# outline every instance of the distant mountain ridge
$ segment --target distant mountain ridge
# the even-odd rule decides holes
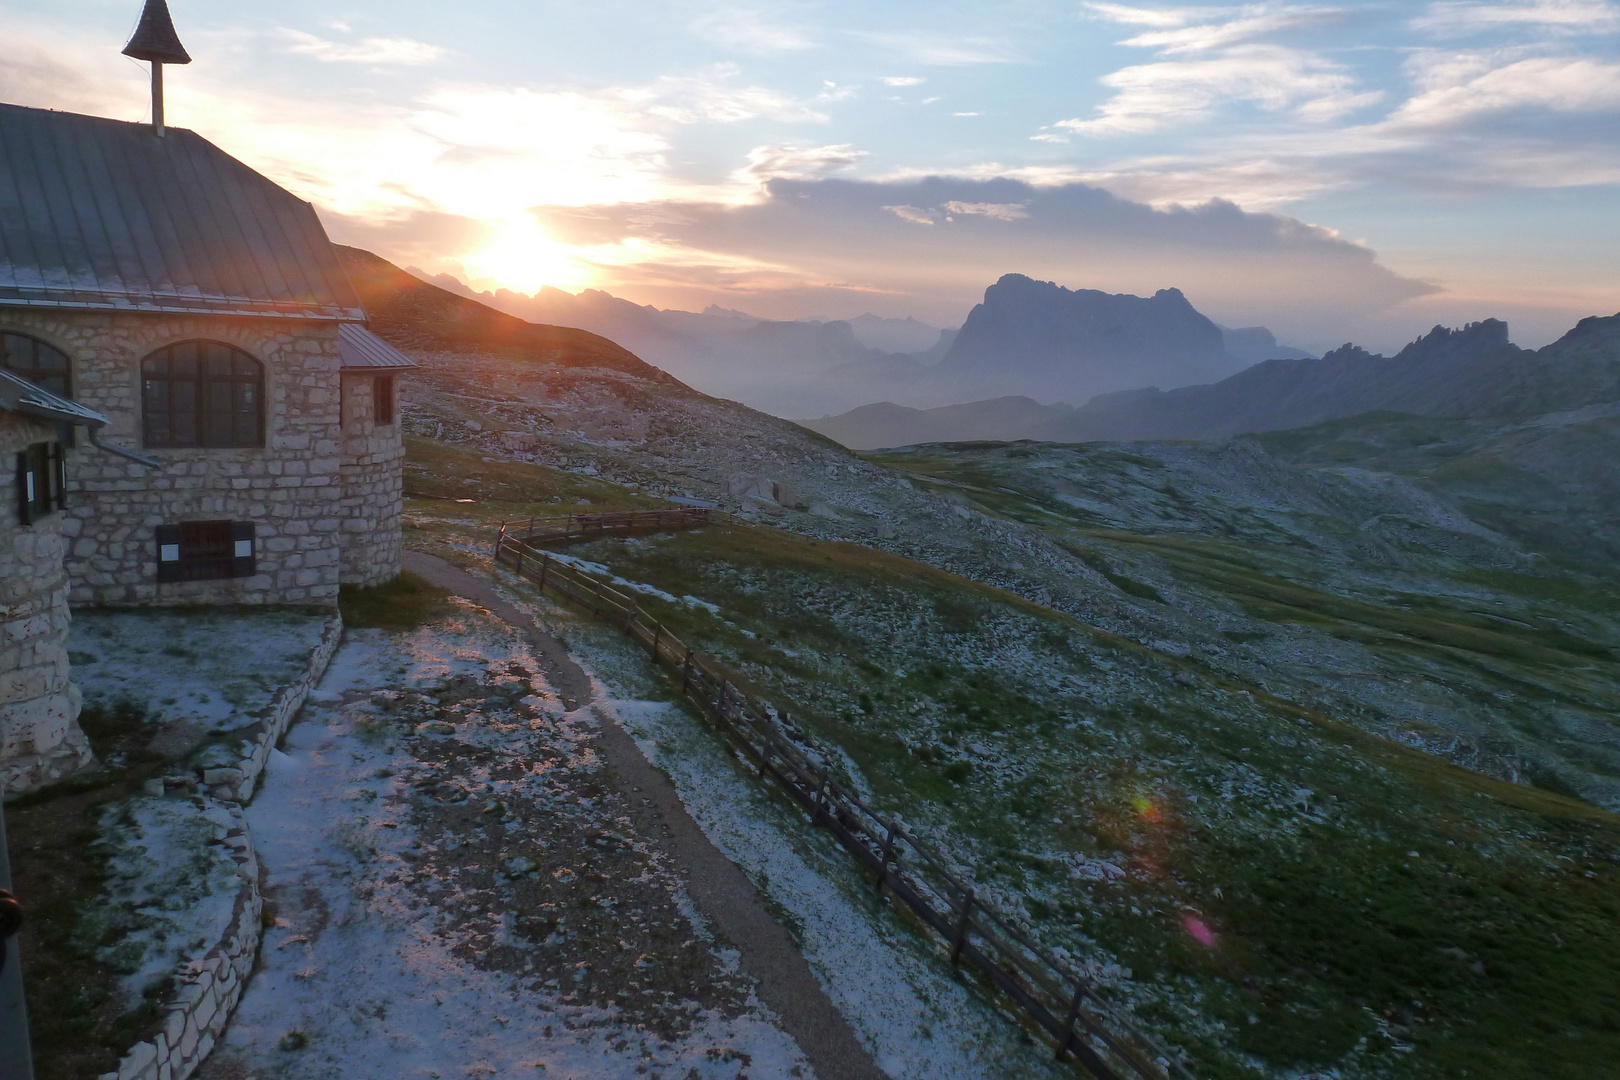
[[[1227,351],[1222,329],[1192,306],[1177,288],[1161,289],[1150,297],[1071,289],[1018,274],[1006,274],[986,290],[983,302],[974,308],[935,373],[936,381],[955,384],[961,390],[994,389],[1047,402],[1080,402],[1101,394],[1152,385],[1171,387],[1220,380],[1247,365]]]
[[[1150,298],[1067,288],[1011,273],[990,286],[961,329],[937,329],[919,321],[864,315],[848,320],[768,320],[712,305],[701,312],[658,309],[590,289],[575,294],[549,287],[529,296],[505,290],[478,294],[451,276],[415,272],[426,281],[525,320],[584,329],[608,337],[698,389],[786,417],[831,413],[883,398],[922,408],[999,393],[1024,394],[1045,402],[1086,400],[1096,394],[1150,385],[1174,387],[1217,379],[1259,359],[1311,355],[1278,344],[1266,327],[1222,328],[1198,312],[1177,289],[1165,289]]]
[[[1151,388],[1100,395],[1079,408],[1041,405],[1027,398],[997,398],[928,410],[908,409],[885,402],[803,424],[858,450],[927,442],[1022,438],[1061,442],[1162,439],[1218,439],[1244,433],[1291,429],[1380,410],[1435,417],[1528,416],[1620,400],[1620,315],[1586,318],[1557,341],[1533,352],[1511,344],[1507,324],[1493,318],[1454,329],[1437,326],[1390,358],[1347,344],[1317,359],[1275,359],[1254,365],[1216,383],[1163,390]]]

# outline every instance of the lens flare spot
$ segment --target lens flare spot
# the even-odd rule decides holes
[[[1141,817],[1148,822],[1156,824],[1162,822],[1163,816],[1158,807],[1150,800],[1143,796],[1137,796],[1132,801],[1133,806]]]
[[[1191,937],[1204,947],[1212,949],[1218,947],[1218,936],[1202,918],[1192,913],[1183,913],[1182,918],[1183,927]]]

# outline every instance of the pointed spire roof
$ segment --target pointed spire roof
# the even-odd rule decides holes
[[[191,59],[178,37],[165,0],[147,0],[135,33],[122,51],[124,55],[140,60],[177,65],[189,64]]]

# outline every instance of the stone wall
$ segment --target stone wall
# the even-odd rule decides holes
[[[342,638],[342,618],[335,613],[328,618],[320,642],[308,651],[305,670],[298,679],[277,689],[267,714],[237,749],[241,756],[228,764],[202,770],[201,776],[156,778],[145,783],[145,795],[215,799],[227,806],[235,822],[218,840],[230,848],[242,882],[225,935],[207,951],[200,965],[186,964],[176,975],[176,989],[168,1002],[164,1028],[151,1039],[136,1044],[123,1058],[117,1070],[103,1074],[99,1080],[186,1080],[205,1060],[224,1030],[252,974],[261,942],[263,905],[259,867],[248,822],[241,805],[252,796],[271,752],[325,671]],[[198,792],[198,779],[207,787],[207,794]]]
[[[194,794],[201,791],[218,800],[246,802],[251,798],[273,750],[304,703],[311,689],[319,682],[340,643],[343,627],[341,615],[335,612],[327,617],[320,642],[307,654],[305,673],[293,682],[281,686],[272,697],[262,717],[252,724],[234,731],[228,740],[214,744],[188,762],[192,772],[171,774],[146,781],[146,791],[150,795]]]
[[[344,499],[341,480],[340,359],[337,324],[293,319],[161,315],[115,312],[5,310],[0,316],[0,329],[30,334],[62,350],[72,361],[72,397],[109,417],[103,440],[163,461],[163,469],[151,470],[94,449],[83,440],[68,456],[68,505],[61,531],[70,541],[66,562],[74,604],[295,603],[334,604],[337,598]],[[156,349],[182,340],[218,340],[241,348],[265,365],[265,447],[226,449],[141,449],[140,362]],[[158,584],[155,529],[159,524],[220,519],[254,522],[257,540],[257,573],[249,578]]]
[[[78,690],[70,683],[66,641],[69,619],[64,563],[63,512],[49,513],[26,527],[20,523],[14,454],[31,444],[57,439],[55,427],[8,411],[0,411],[0,590],[0,792],[15,794],[39,787],[91,763],[91,747],[77,724],[80,702]]]
[[[346,372],[343,377],[344,423],[343,458],[341,468],[343,504],[341,581],[346,584],[373,585],[393,579],[400,571],[402,535],[402,471],[404,452],[396,402],[396,422],[381,426],[375,422],[375,404],[372,399],[376,376],[370,373]]]
[[[230,849],[241,882],[225,937],[210,948],[198,965],[188,965],[176,974],[176,989],[167,1006],[164,1027],[153,1038],[136,1044],[123,1058],[117,1070],[103,1074],[100,1080],[187,1080],[212,1050],[229,1020],[252,973],[262,935],[263,900],[259,883],[259,865],[246,820],[239,805],[231,807],[235,825],[216,839]]]

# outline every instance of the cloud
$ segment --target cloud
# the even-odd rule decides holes
[[[691,31],[700,38],[731,50],[758,55],[770,55],[812,49],[817,44],[805,30],[769,22],[759,11],[727,5],[700,16],[691,23]]]
[[[954,215],[983,216],[998,221],[1014,221],[1029,217],[1027,205],[1023,203],[966,202],[957,200],[948,200],[941,207],[947,214]]]
[[[982,111],[960,111],[951,113],[951,116],[961,118],[978,117],[984,115]]]
[[[728,206],[691,202],[664,203],[655,222],[646,218],[648,207],[540,208],[535,211],[550,233],[575,246],[617,245],[635,238],[663,249],[778,265],[769,275],[737,277],[724,299],[760,311],[799,311],[809,299],[854,314],[873,305],[872,296],[890,297],[888,310],[948,321],[959,319],[993,279],[1012,270],[1074,286],[1146,293],[1175,284],[1207,311],[1265,323],[1280,331],[1342,325],[1434,289],[1386,269],[1368,249],[1283,215],[1247,213],[1228,203],[1158,210],[1080,183],[1041,187],[1007,179],[978,181],[933,177],[890,183],[838,179],[770,181],[758,202]],[[650,284],[666,272],[655,259],[642,266],[618,266],[614,277],[643,301],[678,306],[711,302],[696,290]]]
[[[416,66],[433,63],[444,55],[444,50],[436,46],[406,38],[371,37],[354,44],[345,44],[293,29],[281,29],[280,34],[288,40],[291,51],[313,57],[324,62]]]
[[[759,118],[791,123],[825,123],[831,118],[819,106],[852,99],[855,89],[824,82],[822,91],[807,100],[757,85],[737,85],[741,70],[735,63],[714,64],[695,73],[661,77],[644,86],[624,88],[620,93],[625,100],[645,108],[648,115],[682,125],[701,123],[732,123]]]
[[[896,87],[906,87],[920,85],[926,81],[924,77],[910,76],[883,76],[880,81],[889,86]]]
[[[1175,27],[1184,25],[1188,22],[1228,10],[1224,8],[1144,8],[1112,3],[1088,2],[1081,5],[1104,20],[1131,25],[1143,25],[1157,27]]]
[[[1238,9],[1225,9],[1238,12],[1236,17],[1210,22],[1156,28],[1128,39],[1121,44],[1160,50],[1163,55],[1203,52],[1235,45],[1285,30],[1301,28],[1341,18],[1343,9],[1332,7],[1306,6],[1253,5]],[[1220,9],[1206,10],[1206,15],[1225,14]]]
[[[907,205],[885,205],[880,208],[891,213],[902,220],[914,224],[931,226],[936,224],[939,212]]]
[[[1017,47],[1001,38],[981,35],[952,35],[934,31],[914,31],[910,32],[853,32],[853,37],[891,50],[917,63],[932,66],[966,66],[1025,62],[1027,58]]]
[[[1274,113],[1293,108],[1305,119],[1330,118],[1376,99],[1352,93],[1354,78],[1345,68],[1308,52],[1275,45],[1246,45],[1225,50],[1219,57],[1193,61],[1162,62],[1128,67],[1104,77],[1101,82],[1117,92],[1097,109],[1098,117],[1066,119],[1053,125],[1085,135],[1115,135],[1153,132],[1210,116],[1218,105],[1244,102]]]
[[[1620,7],[1609,0],[1527,0],[1517,3],[1435,2],[1425,14],[1410,21],[1413,27],[1445,36],[1458,35],[1515,26],[1526,26],[1569,33],[1609,33],[1620,31]]]
[[[1560,113],[1620,112],[1620,64],[1584,58],[1537,57],[1494,67],[1481,54],[1453,54],[1444,56],[1420,55],[1412,63],[1425,90],[1403,103],[1385,122],[1385,129],[1458,126],[1508,111],[1536,109]]]
[[[812,178],[851,168],[867,157],[868,153],[849,144],[839,144],[813,147],[786,145],[755,147],[747,156],[748,164],[733,176],[738,180],[745,183],[759,183],[778,178]]]

